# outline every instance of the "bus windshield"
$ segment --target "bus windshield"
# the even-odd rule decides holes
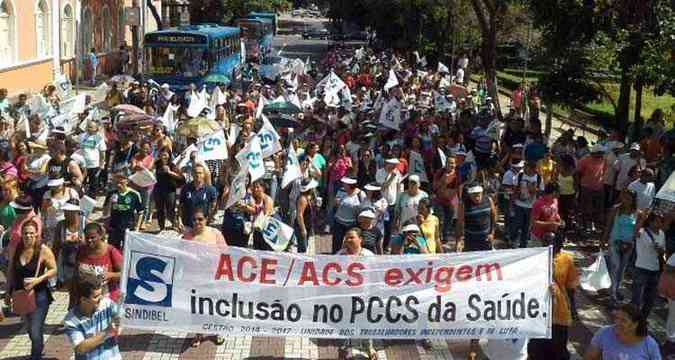
[[[257,39],[261,34],[260,27],[258,24],[250,22],[241,22],[239,26],[240,26],[241,33],[241,37],[247,39]]]
[[[145,49],[146,53],[147,69],[150,76],[175,76],[187,78],[202,76],[208,73],[210,66],[209,54],[207,49],[199,48],[154,47]]]

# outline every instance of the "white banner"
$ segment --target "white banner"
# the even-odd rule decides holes
[[[381,111],[379,119],[380,124],[384,126],[395,130],[399,130],[401,119],[401,105],[399,101],[393,96],[387,103],[385,103]]]
[[[125,296],[122,326],[151,330],[170,329],[178,331],[227,335],[278,336],[301,336],[319,338],[476,339],[551,338],[551,298],[549,289],[552,273],[550,248],[538,248],[417,256],[309,256],[298,254],[267,252],[235,247],[225,249],[197,242],[162,238],[143,233],[128,232],[124,252],[125,261],[121,283]]]
[[[198,159],[202,161],[211,160],[224,160],[228,158],[228,146],[224,131],[220,129],[211,134],[201,138],[197,144],[198,150]]]

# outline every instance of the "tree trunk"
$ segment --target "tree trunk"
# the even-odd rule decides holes
[[[632,80],[629,75],[629,69],[628,64],[624,64],[622,69],[622,73],[620,85],[620,91],[619,98],[617,102],[617,107],[615,115],[615,121],[616,119],[615,127],[618,129],[624,129],[627,127],[629,118],[630,96],[631,89],[632,85]]]
[[[490,96],[495,107],[496,114],[499,120],[503,122],[503,117],[500,104],[496,72],[496,19],[493,17],[489,18],[490,24],[490,28],[487,34],[483,33],[482,48],[482,57],[483,67],[485,72],[488,91],[489,96]]]
[[[160,16],[158,11],[154,4],[153,5],[152,0],[146,0],[147,6],[150,10],[156,22],[158,30],[162,30],[163,28],[163,24]]]
[[[635,82],[634,87],[636,94],[635,102],[635,106],[634,121],[636,121],[640,118],[641,114],[642,100],[643,89],[644,85],[642,79],[638,77]]]
[[[545,135],[547,139],[550,139],[550,136],[552,132],[552,127],[553,107],[553,103],[550,101],[546,101],[546,105],[545,103],[546,108],[545,129]]]

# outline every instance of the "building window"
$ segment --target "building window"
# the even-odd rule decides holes
[[[70,57],[74,56],[75,51],[74,46],[75,43],[74,38],[74,24],[73,9],[70,4],[66,4],[63,9],[63,15],[61,19],[61,35],[62,57]]]
[[[105,52],[111,52],[113,45],[113,33],[112,18],[110,10],[108,6],[104,6],[102,11],[103,17],[103,27],[102,31],[103,41],[103,47]]]
[[[81,53],[84,58],[88,54],[93,46],[93,35],[94,31],[93,22],[93,18],[91,9],[88,6],[83,13],[82,24],[82,31],[80,32],[82,40],[81,39],[82,47]]]
[[[10,0],[0,0],[0,66],[7,66],[12,64],[15,62],[16,52],[16,39],[15,26],[16,19],[13,6]]]
[[[36,37],[37,41],[38,57],[47,57],[51,52],[50,30],[51,26],[51,20],[49,12],[49,8],[46,0],[40,0],[37,4],[35,16],[36,20]]]

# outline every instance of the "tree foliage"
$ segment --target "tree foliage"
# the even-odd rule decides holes
[[[274,12],[280,12],[290,10],[292,3],[290,0],[190,0],[190,19],[191,23],[230,23],[237,18],[244,16],[253,11]]]

